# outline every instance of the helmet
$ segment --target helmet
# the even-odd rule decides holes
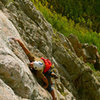
[[[36,70],[42,70],[44,65],[43,64],[41,61],[34,61],[33,64],[33,68]]]

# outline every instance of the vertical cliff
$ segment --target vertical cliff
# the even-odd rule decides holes
[[[30,51],[36,55],[36,56],[40,57],[44,56],[45,58],[49,58],[55,65],[56,74],[60,77],[56,80],[52,80],[55,84],[54,89],[56,94],[57,100],[99,100],[100,98],[100,84],[96,78],[94,76],[91,70],[88,65],[87,65],[76,55],[75,50],[72,44],[69,40],[69,39],[63,36],[62,34],[58,33],[54,33],[53,30],[52,26],[46,21],[42,14],[38,11],[30,0],[14,0],[13,2],[9,2],[9,0],[0,0],[0,96],[1,100],[52,100],[52,98],[50,94],[44,89],[41,86],[37,81],[37,80],[34,74],[32,74],[28,67],[29,60],[23,51],[19,44],[13,41],[9,41],[9,37],[14,37],[18,38],[23,41]]]

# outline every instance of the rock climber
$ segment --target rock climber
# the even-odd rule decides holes
[[[25,44],[18,39],[16,38],[11,38],[12,40],[17,41],[24,51],[27,56],[29,60],[30,61],[29,66],[30,69],[35,71],[37,78],[38,76],[41,80],[42,78],[42,80],[44,83],[44,84],[43,88],[48,90],[48,91],[52,96],[53,100],[56,100],[55,94],[53,88],[51,87],[52,83],[51,81],[51,77],[57,78],[56,74],[51,71],[51,66],[53,66],[53,65],[49,59],[44,59],[42,56],[41,58],[37,57],[30,53],[30,52],[26,46],[24,45]]]

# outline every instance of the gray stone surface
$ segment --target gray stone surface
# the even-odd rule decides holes
[[[57,74],[58,74],[58,79],[53,81],[55,85],[54,88],[56,94],[57,100],[99,100],[100,98],[100,84],[97,80],[92,73],[91,69],[80,59],[78,58],[76,54],[73,46],[69,40],[65,37],[59,33],[54,33],[52,28],[50,24],[46,21],[42,14],[37,10],[36,9],[30,0],[14,0],[14,2],[8,4],[6,7],[0,2],[1,7],[0,8],[0,61],[0,87],[2,91],[0,91],[0,97],[4,100],[7,98],[7,100],[52,100],[52,99],[51,95],[38,84],[36,77],[32,74],[27,65],[29,61],[27,57],[18,43],[15,42],[8,39],[10,37],[14,37],[18,38],[23,41],[30,51],[39,57],[43,56],[50,59],[55,65],[55,69]],[[5,93],[9,94],[6,96],[3,94]],[[2,89],[4,89],[4,93],[3,91]]]

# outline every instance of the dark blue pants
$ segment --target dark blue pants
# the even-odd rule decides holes
[[[53,90],[51,86],[52,85],[51,82],[51,70],[50,70],[45,73],[44,74],[48,81],[48,87],[47,88],[48,92],[51,92]]]

